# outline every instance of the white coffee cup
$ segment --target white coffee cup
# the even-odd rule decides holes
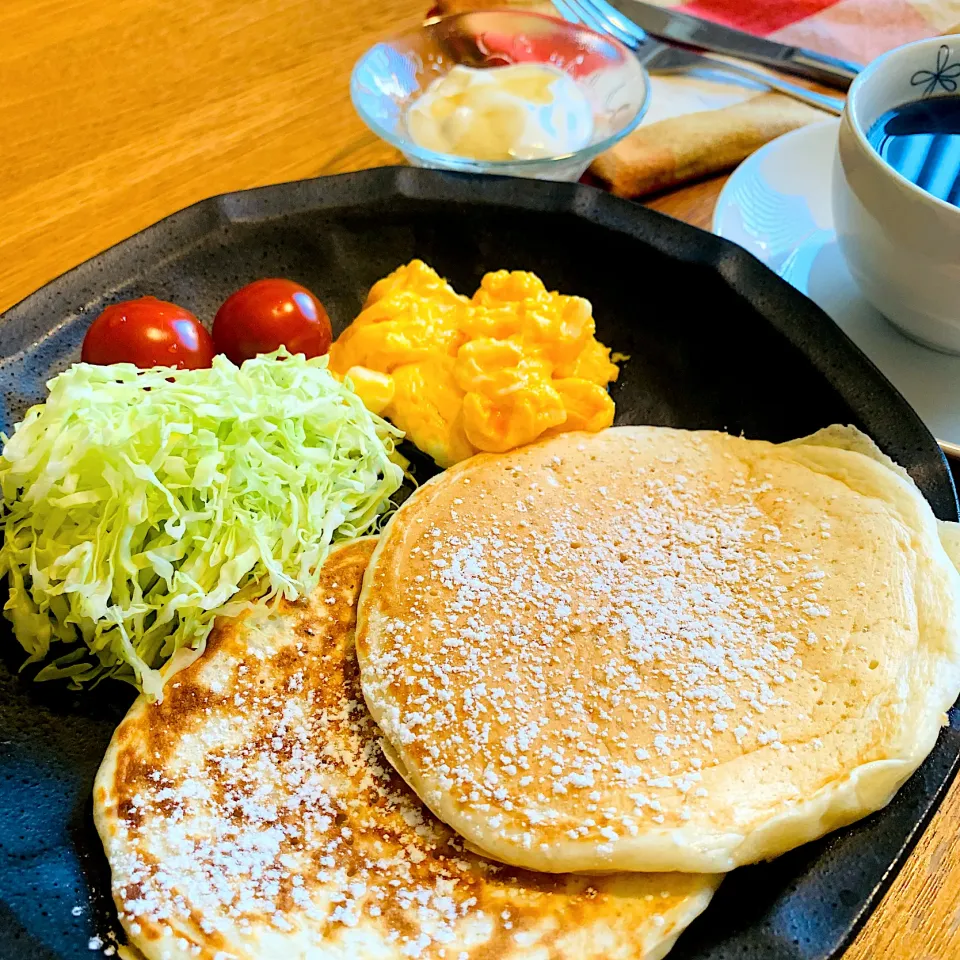
[[[930,96],[960,94],[960,36],[934,38],[911,43],[888,52],[867,66],[852,84],[841,121],[834,179],[833,206],[839,244],[850,270],[866,299],[906,335],[934,349],[960,354],[960,208],[938,198],[906,179],[884,160],[868,142],[867,135],[874,123],[890,109]]]

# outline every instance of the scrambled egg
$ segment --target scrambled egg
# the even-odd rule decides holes
[[[618,367],[610,360],[610,350],[595,339],[591,304],[583,298],[548,292],[540,279],[530,272],[501,270],[487,274],[472,299],[459,294],[423,261],[415,260],[374,284],[362,312],[330,348],[330,369],[348,378],[369,409],[388,418],[443,468],[482,451],[503,452],[558,432],[572,430],[597,431],[613,424],[614,404],[605,387],[618,376]]]

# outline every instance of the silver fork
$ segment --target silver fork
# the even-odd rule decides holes
[[[667,73],[684,72],[694,68],[708,68],[753,81],[798,100],[836,115],[842,114],[844,102],[839,98],[814,92],[775,75],[732,62],[667,44],[650,38],[644,31],[604,0],[552,0],[553,4],[566,21],[582,24],[596,31],[617,39],[636,53],[641,62],[650,73]]]

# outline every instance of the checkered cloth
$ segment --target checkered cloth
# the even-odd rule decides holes
[[[693,0],[689,2],[660,1],[660,5],[677,8],[692,14],[782,42],[803,46],[851,60],[867,62],[888,49],[918,39],[950,31],[960,23],[960,0]]]

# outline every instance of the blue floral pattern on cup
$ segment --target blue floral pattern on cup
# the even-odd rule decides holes
[[[913,87],[924,86],[924,95],[928,96],[936,91],[939,86],[949,93],[955,93],[959,87],[957,78],[960,74],[960,62],[950,63],[951,52],[948,45],[942,44],[938,50],[936,65],[934,70],[918,70],[912,76],[910,82]]]

